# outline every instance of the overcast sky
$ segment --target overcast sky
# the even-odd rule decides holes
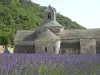
[[[74,21],[75,21],[81,25],[87,28],[100,28],[100,0],[31,0],[34,2],[39,4],[43,6],[48,6],[49,4],[53,7],[56,8],[57,12],[60,12],[61,14],[70,18]]]

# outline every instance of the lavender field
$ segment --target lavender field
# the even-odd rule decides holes
[[[60,55],[46,54],[1,54],[0,57],[0,75],[100,75],[100,55],[70,55],[66,54],[62,55],[58,54]]]

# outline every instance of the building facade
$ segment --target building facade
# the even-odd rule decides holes
[[[50,4],[44,12],[44,23],[41,23],[38,29],[34,31],[30,30],[21,30],[17,31],[14,41],[15,43],[15,47],[14,52],[17,53],[40,53],[57,54],[99,54],[100,52],[100,29],[64,29],[64,27],[57,22],[56,19],[56,11],[52,6],[51,8]]]

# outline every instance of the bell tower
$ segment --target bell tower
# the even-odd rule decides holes
[[[44,12],[44,18],[45,22],[52,21],[52,20],[56,20],[56,11],[52,6],[51,8],[50,4]]]

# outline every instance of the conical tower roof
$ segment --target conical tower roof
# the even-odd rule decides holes
[[[51,41],[51,40],[55,40],[60,39],[58,36],[48,29],[45,29],[36,39],[35,41],[44,41],[44,42],[48,40]]]

